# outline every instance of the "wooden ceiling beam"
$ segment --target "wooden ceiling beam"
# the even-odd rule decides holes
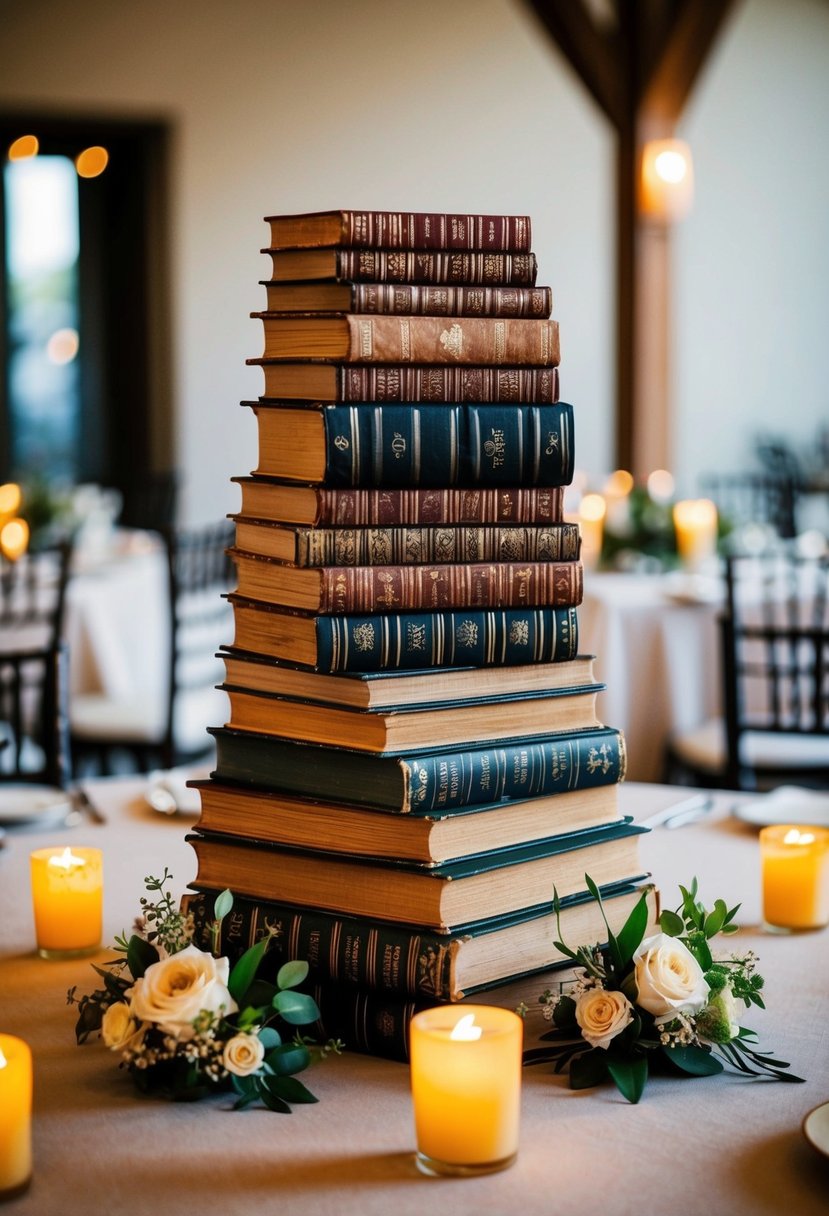
[[[640,94],[638,105],[639,112],[652,120],[661,121],[671,130],[681,115],[700,72],[733,5],[733,0],[681,0],[677,7],[661,52]]]
[[[527,0],[528,7],[532,10],[572,67],[593,99],[617,130],[625,122],[625,113],[629,106],[626,77],[615,34],[598,28],[581,0]]]

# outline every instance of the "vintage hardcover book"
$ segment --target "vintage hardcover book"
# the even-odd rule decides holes
[[[329,674],[231,647],[223,647],[217,656],[224,662],[227,683],[236,687],[360,709],[374,709],[423,705],[441,702],[456,703],[494,695],[507,696],[546,690],[575,688],[595,683],[593,655],[583,655],[568,661],[504,667],[428,668],[413,670]]]
[[[473,610],[327,616],[298,614],[230,593],[235,625],[234,646],[325,672],[367,672],[438,667],[497,666],[555,662],[575,658],[579,646],[576,608],[525,608],[496,611]]]
[[[388,365],[363,365],[281,361],[252,358],[245,363],[263,367],[265,399],[317,402],[369,402],[450,404],[459,402],[530,403],[552,403],[559,399],[559,376],[557,367],[485,367],[462,364],[458,366],[429,364],[408,366],[400,363]]]
[[[354,363],[455,364],[556,366],[560,363],[559,323],[551,319],[502,319],[475,316],[446,317],[334,313],[298,314],[254,312],[251,316],[262,320],[264,333],[263,359],[326,360]]]
[[[327,801],[343,801],[396,814],[456,810],[616,783],[624,778],[626,762],[623,736],[618,729],[604,727],[563,734],[534,735],[521,740],[457,748],[435,747],[403,756],[396,754],[369,754],[352,749],[291,741],[260,733],[211,726],[217,749],[215,778]]]
[[[570,561],[578,559],[580,546],[579,524],[570,522],[533,526],[492,525],[480,526],[428,526],[311,528],[285,525],[244,515],[230,515],[236,524],[235,541],[237,548],[303,567],[389,565],[435,563],[526,561]]]
[[[289,739],[351,748],[372,753],[408,752],[430,746],[459,745],[527,737],[537,730],[567,732],[601,725],[596,708],[597,696],[606,686],[598,683],[565,689],[539,690],[510,695],[496,693],[474,700],[364,709],[251,690],[225,683],[220,686],[227,696],[230,708],[227,725],[233,729],[250,730]]]
[[[268,933],[272,936],[260,975],[272,981],[281,965],[295,958],[310,961],[312,979],[324,985],[338,984],[354,992],[359,990],[452,1003],[478,992],[534,972],[570,963],[553,944],[558,940],[581,943],[605,943],[608,929],[597,902],[581,893],[563,901],[558,926],[550,905],[475,926],[459,933],[442,934],[237,897],[231,912],[222,921],[218,952],[233,962]],[[646,899],[650,925],[656,926],[659,904],[654,886],[610,886],[603,890],[603,905],[611,931],[617,935],[640,898]],[[182,911],[194,919],[196,945],[205,950],[212,950],[211,927],[216,892],[188,892],[181,898]]]
[[[384,404],[328,405],[316,410],[259,402],[242,402],[257,419],[258,463],[255,473],[303,483],[323,483],[332,488],[428,488],[524,486],[529,488],[569,485],[574,473],[574,408],[567,403],[510,405],[459,403],[437,408],[412,404]]]
[[[581,561],[517,562],[338,567],[303,568],[277,563],[274,559],[233,548],[227,550],[236,567],[237,593],[243,597],[315,614],[378,613],[418,609],[428,611],[468,607],[496,609],[525,606],[578,606],[583,595],[583,571]]]
[[[343,312],[367,314],[425,315],[432,316],[475,316],[505,318],[549,318],[552,311],[552,290],[549,286],[527,287],[508,287],[446,286],[338,281],[280,283],[266,280],[261,283],[266,287],[267,311],[276,313]]]
[[[226,836],[191,833],[186,837],[197,855],[197,872],[192,885],[218,889],[225,887],[242,896],[443,931],[550,903],[554,886],[562,898],[585,890],[585,873],[599,885],[613,882],[634,881],[644,877],[638,855],[638,834],[647,830],[625,822],[469,857],[431,867],[371,858],[348,858],[315,850],[289,849],[264,842]]]
[[[189,781],[199,792],[202,810],[196,827],[203,832],[237,836],[290,846],[358,856],[371,856],[433,866],[474,852],[486,852],[566,833],[620,822],[617,784],[447,813],[393,815],[350,804],[324,802],[212,780]]]
[[[527,216],[405,212],[343,209],[303,214],[266,216],[264,221],[270,225],[270,246],[275,249],[341,246],[345,248],[467,250],[529,252],[531,248],[531,219]]]
[[[537,259],[533,253],[503,253],[459,250],[447,251],[360,249],[352,250],[330,246],[326,248],[281,251],[269,248],[261,249],[272,261],[272,282],[287,282],[306,280],[336,279],[373,283],[390,283],[406,285],[533,286],[537,278]]]
[[[318,486],[298,485],[263,476],[236,476],[230,479],[241,487],[241,514],[260,519],[299,525],[353,527],[419,525],[437,526],[487,524],[539,525],[563,522],[564,487],[525,488],[521,487],[448,489],[437,487],[425,489],[330,489]]]

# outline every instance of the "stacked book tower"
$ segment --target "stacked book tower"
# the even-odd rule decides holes
[[[607,937],[601,911],[586,889],[586,873],[601,887],[610,927],[619,928],[642,891],[636,827],[619,814],[618,789],[626,762],[621,733],[598,720],[592,657],[578,654],[577,608],[583,592],[578,526],[563,519],[563,492],[574,471],[573,407],[558,400],[559,335],[549,287],[538,285],[528,217],[344,212],[271,217],[266,311],[254,314],[264,327],[264,396],[245,405],[258,426],[258,464],[252,475],[234,478],[242,488],[235,543],[234,641],[223,650],[231,717],[215,730],[217,768],[200,788],[202,814],[191,840],[199,861],[194,893],[185,897],[206,945],[214,894],[228,886],[237,899],[222,928],[222,951],[235,957],[267,931],[276,933],[269,952],[274,970],[288,958],[308,959],[325,1032],[363,1050],[405,1059],[408,1020],[417,1007],[460,999],[562,962],[552,901],[558,891],[564,940],[581,944]]]

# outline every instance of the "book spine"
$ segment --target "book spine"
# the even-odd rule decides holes
[[[393,613],[381,615],[319,617],[316,621],[318,669],[328,672],[367,672],[435,667],[493,666],[565,661],[576,657],[578,650],[578,625],[575,607],[559,608],[530,608],[496,611],[468,611],[437,613]]]
[[[605,727],[600,733],[588,731],[507,745],[399,759],[407,782],[409,810],[448,810],[464,806],[491,804],[507,799],[536,797],[619,782],[624,776],[626,755],[622,734]]]
[[[496,215],[475,215],[452,213],[415,213],[347,210],[342,213],[343,222],[340,243],[346,247],[398,249],[480,250],[487,251],[529,252],[531,247],[531,222],[528,216]]]
[[[385,566],[428,563],[443,564],[451,563],[575,561],[579,554],[579,526],[574,523],[562,523],[549,526],[531,527],[490,526],[435,527],[427,526],[309,529],[296,531],[296,564],[305,567],[341,566]]]
[[[464,607],[505,608],[525,605],[544,606],[574,606],[581,602],[583,591],[583,573],[580,561],[563,562],[473,563],[451,565],[326,567],[320,569],[320,595],[319,612],[324,615],[352,612],[390,612],[409,609],[435,609]]]
[[[562,521],[564,487],[530,489],[509,487],[502,489],[459,489],[385,490],[321,489],[317,492],[318,522],[322,525],[361,526],[495,524],[548,524]]]
[[[555,320],[500,319],[476,317],[446,318],[346,314],[341,319],[348,331],[347,350],[341,357],[347,362],[370,363],[506,365],[552,367],[560,363],[559,326]],[[264,324],[264,359],[291,359],[320,357],[310,320],[307,339],[297,336],[287,347],[283,335],[287,329],[285,318],[258,314]]]
[[[320,1018],[313,1028],[319,1040],[340,1039],[349,1050],[403,1063],[408,1062],[410,1055],[409,1026],[414,1014],[441,1002],[427,999],[409,1000],[394,996],[347,988],[343,986],[316,984],[309,989],[320,1010]]]
[[[336,251],[336,277],[357,282],[426,285],[432,284],[441,285],[534,286],[537,278],[537,259],[533,253],[516,254],[487,252],[395,251],[373,249],[359,250],[340,249]],[[281,257],[280,251],[271,251],[275,276]]]
[[[445,1000],[451,999],[453,988],[453,961],[458,944],[448,937],[384,924],[302,910],[282,904],[236,899],[230,913],[222,921],[218,953],[229,958],[231,965],[263,936],[273,935],[259,973],[264,980],[273,979],[282,963],[295,959],[308,961],[312,976],[356,988]],[[194,944],[205,950],[211,950],[211,925],[216,892],[184,895],[181,910],[194,919]]]
[[[550,406],[454,404],[438,411],[414,404],[375,406],[329,405],[323,409],[326,452],[326,484],[333,487],[494,486],[522,484],[527,487],[568,485],[574,474],[573,406],[560,402]]]
[[[376,315],[381,314],[515,318],[549,318],[552,308],[552,291],[546,286],[527,288],[505,287],[442,286],[379,283],[375,284],[355,284],[352,289],[352,310],[357,313]]]

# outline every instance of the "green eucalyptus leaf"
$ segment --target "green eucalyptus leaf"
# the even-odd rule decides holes
[[[576,1026],[576,1020],[575,1015],[576,1003],[572,998],[564,994],[557,1002],[553,1010],[553,1022],[555,1026],[561,1029],[569,1029]]]
[[[289,1102],[306,1104],[315,1103],[319,1100],[311,1093],[303,1083],[292,1076],[280,1076],[267,1079],[263,1084],[267,1087],[268,1091]]]
[[[607,1053],[601,1049],[591,1049],[573,1058],[570,1064],[570,1088],[575,1089],[590,1088],[599,1084],[607,1078]]]
[[[723,900],[717,899],[713,909],[705,918],[704,925],[704,931],[707,938],[711,938],[721,931],[725,922],[728,910],[726,905]]]
[[[320,1017],[318,1006],[310,995],[289,990],[277,993],[272,1002],[272,1006],[284,1020],[294,1025],[302,1025],[314,1022]]]
[[[605,925],[607,936],[609,953],[616,967],[620,970],[623,965],[619,945],[616,937],[610,928],[604,909],[602,897],[597,884],[588,874],[584,875],[586,886],[597,903]]]
[[[261,1091],[261,1096],[262,1100],[269,1109],[277,1113],[292,1113],[291,1108],[288,1103],[268,1090],[263,1083]]]
[[[701,1076],[714,1075],[723,1071],[723,1064],[709,1050],[695,1046],[663,1047],[662,1051],[667,1059],[683,1072],[695,1076]]]
[[[252,1077],[246,1076],[238,1076],[231,1073],[231,1086],[236,1093],[243,1097],[256,1098],[258,1092],[256,1082]]]
[[[256,976],[258,968],[267,949],[270,940],[269,936],[265,936],[258,942],[244,953],[231,970],[228,985],[229,991],[239,1005],[253,1003],[246,1000],[246,995]]]
[[[682,918],[676,913],[670,910],[666,910],[661,913],[659,920],[659,924],[662,931],[666,934],[672,937],[677,937],[684,933],[685,929],[685,924]]]
[[[267,1052],[281,1045],[282,1039],[278,1031],[273,1026],[266,1026],[261,1029],[258,1034],[258,1038]]]
[[[127,946],[127,963],[134,980],[143,977],[148,967],[159,961],[159,954],[157,948],[138,935],[132,935]]]
[[[648,909],[647,894],[643,893],[632,910],[617,936],[618,947],[621,967],[626,966],[643,939],[647,928],[649,914]]]
[[[289,1076],[305,1070],[311,1062],[310,1052],[306,1046],[293,1043],[285,1043],[267,1053],[264,1063],[276,1074],[280,1076]]]
[[[224,889],[217,897],[214,903],[214,917],[216,921],[221,922],[228,914],[231,910],[234,902],[232,892],[228,889]]]
[[[622,1060],[609,1057],[607,1063],[607,1069],[619,1092],[632,1104],[636,1104],[642,1095],[648,1076],[648,1065],[645,1057],[640,1057]]]
[[[245,996],[245,1000],[246,1004],[257,1006],[269,1007],[277,991],[275,985],[264,980],[260,979],[255,979],[249,987]]]
[[[284,964],[279,970],[275,982],[280,990],[294,988],[305,980],[309,971],[309,966],[307,962],[302,960],[293,960]]]

